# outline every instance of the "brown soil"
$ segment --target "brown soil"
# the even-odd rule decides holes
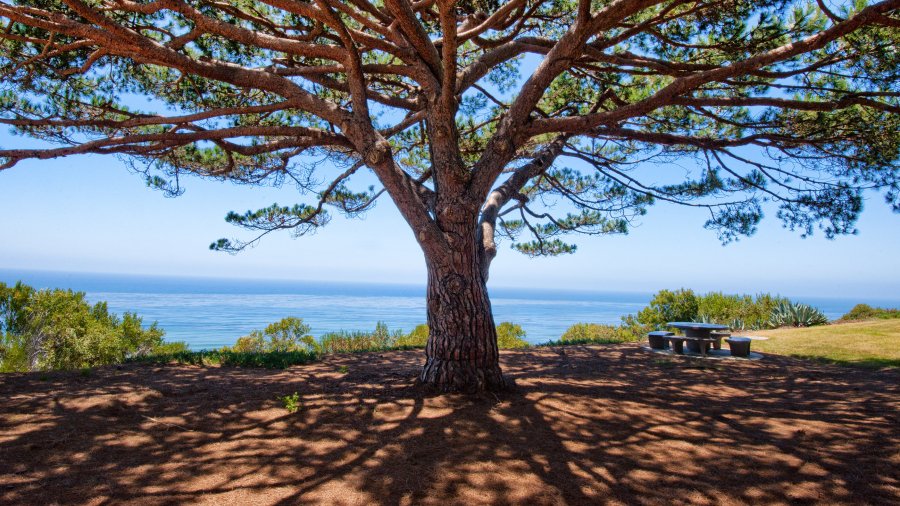
[[[180,366],[129,366],[98,369],[86,377],[74,372],[0,376],[0,504],[140,503],[145,504],[372,504],[567,504],[900,503],[900,370],[855,370],[771,356],[756,362],[713,362],[662,358],[633,345],[534,349],[502,353],[504,371],[518,383],[517,391],[496,397],[425,396],[414,383],[424,356],[418,351],[331,357],[322,362],[278,371]],[[289,415],[276,396],[300,392],[302,410]]]

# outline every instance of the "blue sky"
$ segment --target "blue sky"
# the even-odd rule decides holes
[[[0,173],[0,268],[184,276],[294,279],[425,284],[425,265],[411,233],[391,203],[385,199],[363,220],[347,220],[338,216],[317,234],[292,240],[287,233],[269,235],[256,247],[235,256],[207,250],[210,242],[221,237],[249,237],[223,220],[226,211],[254,209],[276,202],[285,205],[303,201],[292,188],[251,188],[193,178],[186,181],[187,193],[174,199],[146,188],[141,177],[129,173],[124,163],[113,157],[85,156],[65,159],[26,162]],[[700,210],[661,204],[652,207],[628,236],[585,237],[577,239],[578,253],[551,259],[530,259],[502,246],[491,272],[491,285],[584,290],[647,291],[677,287],[734,292],[776,292],[793,296],[900,298],[899,216],[890,212],[878,195],[872,194],[858,225],[859,235],[827,240],[820,234],[807,239],[783,229],[770,209],[756,236],[722,247],[715,234],[702,228],[706,215]],[[9,147],[24,141],[0,132],[0,146]]]

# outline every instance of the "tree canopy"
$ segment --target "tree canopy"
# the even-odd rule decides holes
[[[25,0],[0,3],[2,26],[0,121],[22,134],[50,141],[58,147],[0,150],[3,169],[29,158],[43,159],[82,153],[124,154],[152,185],[178,194],[186,172],[247,183],[291,183],[317,197],[311,202],[227,215],[228,221],[261,233],[289,228],[299,235],[329,222],[329,205],[348,215],[360,214],[387,191],[423,240],[444,242],[431,224],[436,209],[462,196],[479,203],[488,248],[495,232],[515,238],[514,247],[533,256],[572,251],[558,236],[568,232],[609,233],[626,232],[629,220],[655,201],[670,201],[708,208],[709,222],[726,240],[753,232],[766,200],[777,201],[781,220],[809,234],[818,224],[828,236],[852,232],[864,188],[881,188],[891,206],[900,208],[897,189],[898,122],[898,0],[829,6],[823,1],[551,1],[265,0]],[[375,172],[383,187],[351,189],[351,177],[366,166]],[[247,243],[219,240],[213,247],[233,250]],[[339,164],[320,168],[323,156]]]

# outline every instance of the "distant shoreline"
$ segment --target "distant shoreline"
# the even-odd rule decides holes
[[[369,283],[332,283],[316,281],[246,280],[160,276],[141,276],[0,269],[0,282],[11,283],[20,280],[37,288],[64,288],[85,292],[91,303],[105,301],[113,313],[133,312],[143,317],[145,325],[156,321],[166,332],[166,341],[186,341],[192,349],[213,349],[232,344],[240,337],[288,316],[301,318],[311,327],[314,335],[340,331],[371,331],[378,322],[384,322],[392,330],[411,331],[414,327],[427,321],[424,286]],[[497,287],[490,290],[495,323],[507,321],[521,325],[526,332],[526,341],[535,344],[559,339],[568,327],[576,323],[618,324],[622,316],[636,313],[650,302],[653,293],[542,290]],[[791,299],[818,307],[829,319],[836,320],[860,302],[881,307],[899,307],[900,301],[859,298],[796,297],[785,295]]]

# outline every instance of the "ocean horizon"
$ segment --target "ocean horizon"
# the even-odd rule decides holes
[[[142,316],[146,325],[155,321],[166,332],[166,341],[184,341],[193,349],[211,349],[233,344],[239,337],[288,316],[300,317],[312,328],[311,333],[317,337],[328,332],[341,331],[373,330],[378,321],[385,322],[392,331],[399,329],[405,332],[426,321],[425,285],[325,282],[319,281],[151,276],[0,269],[0,281],[9,284],[20,281],[37,288],[61,288],[84,292],[91,303],[105,301],[113,313],[132,312]],[[499,287],[489,287],[495,322],[509,321],[521,325],[526,332],[526,340],[535,344],[557,339],[572,324],[583,322],[606,324],[618,324],[623,315],[634,314],[649,303],[653,293],[632,292]],[[837,319],[859,302],[888,308],[900,306],[900,300],[855,298],[851,299],[783,295],[794,300],[812,305],[823,311],[829,319]]]

